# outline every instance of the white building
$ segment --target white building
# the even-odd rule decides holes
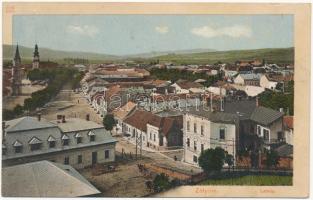
[[[237,141],[236,138],[236,123],[237,117],[236,115],[222,112],[214,112],[203,110],[203,107],[198,110],[192,110],[188,112],[184,115],[183,123],[184,141],[184,153],[183,160],[188,163],[198,165],[198,159],[202,151],[211,148],[221,147],[231,155],[236,156],[236,151],[235,146]]]
[[[272,80],[266,75],[262,75],[260,79],[260,85],[261,87],[273,90],[275,89],[278,83],[278,82]]]
[[[48,160],[59,163],[68,164],[78,169],[93,165],[93,164],[100,163],[111,162],[115,160],[115,145],[117,140],[111,136],[111,135],[103,126],[89,120],[89,118],[84,119],[74,118],[65,119],[65,116],[58,120],[49,122],[44,119],[42,120],[39,114],[38,119],[33,117],[24,117],[8,121],[4,123],[3,152],[2,160],[4,166],[12,165],[43,160]]]

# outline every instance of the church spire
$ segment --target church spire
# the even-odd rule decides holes
[[[18,44],[17,43],[16,50],[14,58],[14,64],[17,65],[21,64],[21,57],[20,56]]]
[[[39,57],[38,45],[36,43],[35,46],[34,57]]]

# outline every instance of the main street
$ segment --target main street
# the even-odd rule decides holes
[[[170,168],[177,169],[191,173],[195,173],[200,171],[200,169],[189,165],[179,161],[174,161],[174,156],[181,160],[183,151],[181,150],[174,150],[166,152],[159,152],[142,150],[141,160],[138,154],[138,160],[135,159],[136,147],[126,139],[120,136],[115,136],[118,141],[116,147],[116,151],[118,171],[99,175],[96,176],[92,174],[92,169],[88,169],[80,170],[80,173],[84,176],[101,191],[103,192],[103,196],[132,197],[136,197],[149,195],[150,191],[146,188],[145,183],[148,180],[138,170],[137,164],[141,163],[156,163]],[[86,115],[90,114],[90,120],[100,124],[102,124],[102,119],[88,103],[81,93],[74,93],[68,85],[65,85],[56,97],[41,111],[42,117],[48,120],[55,120],[57,115],[64,115],[68,118],[75,117],[85,119]],[[122,158],[121,153],[124,152],[128,157],[128,159]],[[131,154],[133,159],[129,159]]]

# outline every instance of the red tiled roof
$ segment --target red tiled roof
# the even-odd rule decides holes
[[[182,88],[185,89],[196,88],[200,88],[204,86],[199,83],[187,81],[183,81],[183,80],[181,81],[177,81],[176,84]]]
[[[159,128],[164,136],[168,135],[173,126],[178,126],[180,129],[182,126],[182,116],[174,117],[161,117],[150,112],[141,110],[136,110],[135,112],[124,120],[125,123],[130,125],[142,131],[146,132],[147,130],[147,124],[154,126]]]

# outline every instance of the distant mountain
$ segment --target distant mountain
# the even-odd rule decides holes
[[[173,55],[187,54],[196,53],[200,53],[216,51],[213,49],[191,49],[189,50],[182,50],[164,51],[160,51],[145,53],[140,54],[136,54],[126,55],[122,57],[131,58],[151,58],[160,56]]]
[[[39,47],[40,59],[43,60],[48,60],[48,59],[52,61],[62,60],[65,58],[80,58],[92,60],[114,60],[120,58],[117,56],[104,54],[76,51],[69,51],[55,50],[47,48],[40,48],[40,45]],[[32,48],[21,46],[19,44],[19,48],[20,54],[23,60],[31,60],[32,58],[34,49]],[[15,45],[12,49],[12,45],[3,45],[3,59],[6,60],[10,60],[13,58],[15,51]]]
[[[178,64],[213,64],[219,61],[223,62],[232,63],[242,60],[252,60],[256,59],[260,60],[264,60],[269,63],[286,64],[294,64],[294,47],[288,48],[272,48],[258,49],[242,50],[220,51],[216,51],[197,53],[177,54],[157,56],[150,59],[158,59],[160,63],[171,62]]]

